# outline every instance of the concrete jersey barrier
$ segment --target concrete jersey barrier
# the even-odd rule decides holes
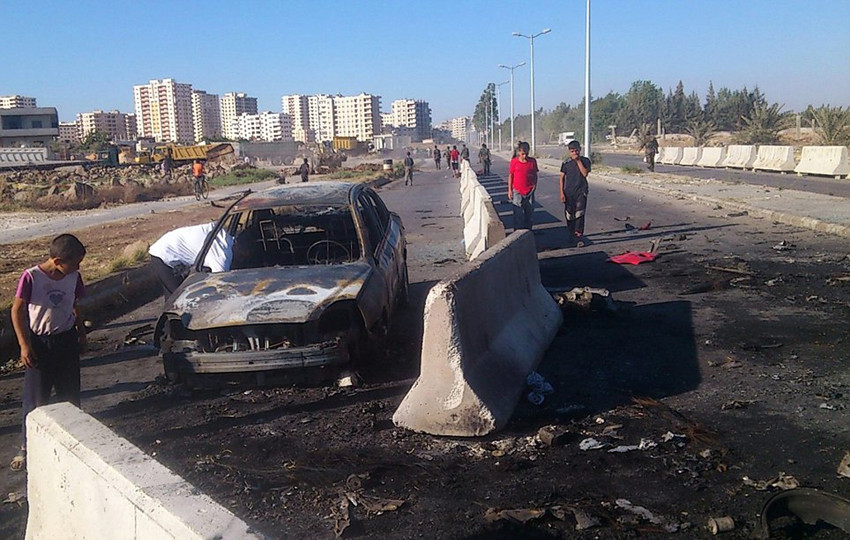
[[[460,184],[461,200],[461,214],[464,220],[464,243],[468,260],[475,258],[486,250],[505,238],[504,226],[496,211],[488,192],[478,181],[476,174],[465,159],[461,165],[462,172]]]
[[[723,164],[724,167],[734,168],[751,169],[756,160],[757,156],[756,146],[752,145],[730,145],[727,149],[727,154]]]
[[[0,164],[17,164],[40,163],[47,161],[47,148],[0,148]]]
[[[801,160],[794,170],[799,174],[809,174],[833,176],[837,178],[850,174],[850,163],[848,163],[848,154],[847,147],[843,146],[807,146],[802,148]]]
[[[683,150],[681,159],[678,164],[684,166],[692,166],[696,165],[700,158],[702,152],[702,148],[698,147],[684,147]]]
[[[482,436],[505,426],[524,391],[527,375],[536,368],[563,320],[557,305],[541,284],[534,238],[530,231],[518,231],[464,266],[456,273],[433,287],[426,300],[420,375],[393,415],[395,425],[416,431],[448,436]]]
[[[763,145],[758,147],[757,157],[752,168],[755,170],[765,170],[785,172],[793,171],[796,165],[793,154],[793,147],[786,146]]]
[[[704,147],[700,157],[696,164],[697,166],[714,168],[718,167],[722,167],[726,157],[726,147]]]
[[[683,154],[683,147],[664,147],[663,155],[663,159],[660,163],[674,165],[679,164],[682,158]]]
[[[28,454],[28,492],[29,512],[25,540],[50,540],[60,538],[162,539],[260,539],[265,537],[253,531],[248,525],[198,490],[88,415],[68,403],[59,403],[38,408],[27,416]]]

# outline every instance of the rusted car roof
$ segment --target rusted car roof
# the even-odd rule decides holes
[[[266,208],[274,206],[293,205],[320,205],[343,206],[350,204],[349,195],[351,190],[359,184],[347,182],[317,182],[315,183],[303,183],[288,185],[276,186],[248,195],[233,207],[232,212],[239,212],[259,208]]]

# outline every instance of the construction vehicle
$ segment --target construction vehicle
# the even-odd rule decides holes
[[[216,143],[207,145],[181,146],[172,144],[158,145],[147,151],[136,155],[135,160],[136,163],[159,163],[163,161],[168,153],[170,152],[172,160],[175,164],[192,161],[196,159],[205,160],[214,160],[226,155],[234,153],[233,146],[229,143]]]

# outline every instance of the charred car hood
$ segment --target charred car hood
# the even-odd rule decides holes
[[[326,307],[339,300],[356,299],[372,269],[365,261],[339,265],[260,268],[239,270],[210,274],[196,274],[189,277],[173,298],[167,310],[180,316],[185,326],[191,330],[249,324],[306,322],[318,317]]]

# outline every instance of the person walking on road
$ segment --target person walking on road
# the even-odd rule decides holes
[[[406,156],[403,162],[404,167],[405,171],[405,186],[409,185],[412,186],[413,184],[413,173],[414,161],[409,152],[407,152]]]
[[[574,242],[577,247],[585,246],[584,231],[585,217],[589,187],[587,177],[591,169],[591,161],[587,158],[580,155],[581,147],[579,142],[574,140],[568,144],[569,157],[562,164],[559,177],[560,196],[563,203],[570,244]]]
[[[479,163],[483,163],[483,174],[485,177],[490,175],[490,171],[491,157],[490,151],[485,144],[482,143],[481,149],[479,151],[478,155],[478,159]]]
[[[462,149],[460,152],[460,159],[469,161],[470,152],[465,143],[462,145]]]
[[[433,152],[433,158],[435,162],[436,169],[441,169],[441,153],[438,147],[435,145]]]
[[[452,173],[455,178],[460,177],[459,164],[460,154],[455,144],[450,152]]]
[[[20,350],[20,358],[25,366],[23,386],[21,448],[10,464],[10,470],[19,471],[26,469],[26,417],[34,408],[51,403],[51,392],[55,389],[55,402],[66,401],[80,407],[80,355],[85,349],[87,341],[83,320],[78,310],[78,300],[85,295],[85,287],[79,269],[86,252],[84,245],[72,234],[61,234],[51,241],[47,261],[24,271],[20,278],[11,309],[11,320]]]
[[[513,206],[514,224],[514,230],[526,229],[531,230],[533,226],[533,215],[534,193],[537,185],[539,169],[536,160],[528,156],[530,146],[525,142],[521,142],[516,150],[516,157],[512,159],[509,165],[507,195]]]
[[[310,167],[307,158],[303,158],[303,162],[299,168],[298,172],[300,173],[301,181],[303,183],[308,182],[310,170]]]
[[[656,137],[652,137],[644,142],[640,148],[644,149],[645,155],[645,160],[650,171],[654,172],[655,164],[655,157],[659,150],[659,146]]]

